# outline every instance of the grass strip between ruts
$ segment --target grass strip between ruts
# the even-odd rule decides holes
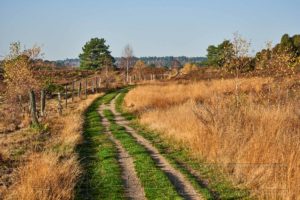
[[[115,117],[110,110],[104,110],[104,116],[111,122],[110,129],[115,138],[120,141],[122,145],[134,160],[135,169],[140,180],[144,188],[147,199],[182,199],[170,181],[165,173],[157,166],[155,162],[145,148],[145,147],[138,143],[133,136],[128,133],[125,128],[115,123],[114,119]]]

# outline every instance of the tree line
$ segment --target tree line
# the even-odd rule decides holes
[[[98,39],[100,38],[93,38],[86,43],[82,49],[82,53],[79,55],[80,61],[80,68],[85,69],[97,69],[102,68],[107,65],[116,68],[122,68],[125,61],[127,65],[135,66],[134,65],[138,60],[143,61],[147,66],[152,67],[166,67],[164,68],[181,67],[188,63],[201,63],[207,59],[204,57],[190,57],[182,56],[176,57],[172,56],[158,57],[139,57],[134,56],[132,48],[129,44],[124,47],[123,56],[114,58],[111,54],[111,52],[109,49],[109,45],[106,44],[106,40],[104,38]],[[131,63],[127,62],[129,57]]]
[[[210,45],[207,49],[207,60],[203,64],[214,67],[229,70],[239,70],[243,72],[254,70],[260,70],[274,68],[280,69],[289,68],[293,68],[300,65],[300,35],[289,36],[288,34],[284,34],[281,38],[280,42],[273,47],[271,42],[267,42],[266,47],[260,51],[255,54],[255,56],[251,56],[249,52],[250,48],[250,42],[237,33],[235,33],[233,40],[225,40],[221,43],[217,45]]]

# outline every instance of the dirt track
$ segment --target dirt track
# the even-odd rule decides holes
[[[115,106],[115,102],[116,98],[111,101],[111,102],[109,107],[115,116],[115,122],[120,125],[126,128],[126,131],[132,135],[136,140],[139,143],[146,148],[150,155],[155,161],[159,167],[168,177],[180,195],[185,199],[189,200],[193,200],[204,199],[194,188],[189,181],[187,181],[185,177],[168,162],[151,143],[147,140],[138,134],[134,129],[129,126],[129,122],[122,117],[121,114],[116,111]],[[129,166],[133,167],[132,165]]]
[[[125,185],[125,194],[127,198],[135,200],[144,200],[146,199],[145,195],[144,190],[136,173],[134,166],[134,162],[132,158],[125,149],[124,149],[119,141],[115,139],[111,132],[110,133],[109,128],[110,122],[104,117],[103,112],[106,109],[108,109],[108,107],[104,105],[100,105],[99,113],[102,117],[102,123],[106,130],[106,132],[109,136],[111,140],[115,143],[116,147],[118,150],[118,160],[120,165],[122,169],[122,177],[124,181]]]

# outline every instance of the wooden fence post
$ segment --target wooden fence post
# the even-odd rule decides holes
[[[85,80],[85,99],[87,99],[87,88],[88,86],[87,81],[87,77]]]
[[[91,84],[92,88],[90,89],[92,89],[92,93],[95,93],[95,84],[94,79],[91,79],[92,83]]]
[[[68,100],[68,98],[67,94],[68,96],[67,91],[68,88],[66,84],[65,87],[65,103],[66,109],[68,104],[67,98]]]
[[[96,77],[96,93],[98,93],[98,77]]]
[[[61,94],[59,91],[58,96],[58,109],[59,115],[62,115],[62,110],[63,108],[61,102]]]
[[[94,88],[96,94],[97,92],[97,77],[95,77],[94,80]]]
[[[30,90],[29,94],[30,100],[30,104],[31,116],[32,124],[35,125],[39,125],[39,124],[36,113],[36,105],[35,94],[33,90]]]
[[[40,111],[40,115],[43,117],[45,114],[45,108],[46,96],[45,91],[43,88],[41,91],[41,98]]]
[[[76,82],[72,81],[72,102],[74,102],[74,93],[75,83]]]
[[[80,80],[78,88],[78,98],[81,98],[81,91],[82,85]]]

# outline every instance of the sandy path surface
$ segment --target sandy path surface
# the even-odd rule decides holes
[[[115,106],[115,101],[117,97],[116,98],[112,100],[109,107],[115,116],[115,119],[116,123],[126,128],[126,131],[132,135],[137,141],[139,143],[144,146],[160,168],[166,174],[180,195],[185,199],[189,200],[193,200],[204,199],[194,188],[189,181],[187,181],[185,177],[168,162],[151,143],[143,137],[137,133],[134,129],[129,126],[129,122],[121,116],[121,114],[116,111]]]

